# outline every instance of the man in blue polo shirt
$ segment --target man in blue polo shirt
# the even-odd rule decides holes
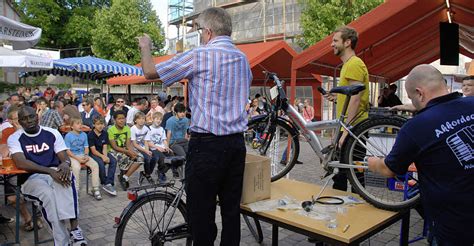
[[[406,79],[406,87],[407,93],[418,113],[414,118],[406,123],[401,129],[391,152],[384,160],[374,156],[368,159],[369,169],[387,176],[401,175],[407,172],[408,166],[414,162],[418,171],[422,203],[426,211],[426,215],[431,218],[434,238],[434,245],[454,245],[458,246],[474,244],[474,117],[474,97],[463,97],[458,93],[449,94],[442,75],[438,70],[430,65],[419,65],[412,70]]]

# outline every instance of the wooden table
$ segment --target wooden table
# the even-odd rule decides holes
[[[20,206],[20,187],[14,184],[15,188],[16,203],[15,206],[16,211],[15,222],[15,244],[19,244],[20,242],[19,236],[20,226],[20,212],[19,214]],[[24,174],[28,173],[24,170],[18,169],[15,167],[16,168],[6,169],[2,167],[4,166],[0,166],[0,175],[3,175],[3,179],[4,181],[3,185],[6,186],[9,178],[19,174]],[[5,194],[6,198],[7,194]]]
[[[14,184],[15,188],[16,203],[15,206],[16,211],[15,214],[15,240],[14,244],[20,244],[19,233],[20,235],[20,186]],[[27,174],[28,172],[24,170],[16,168],[16,166],[10,169],[6,169],[2,166],[0,166],[0,175],[3,175],[4,179],[4,187],[7,183],[9,178],[21,174]],[[53,241],[53,238],[41,241],[39,240],[38,229],[36,226],[37,220],[35,212],[35,207],[33,206],[32,220],[35,226],[34,229],[34,245],[46,243]],[[12,243],[8,243],[5,245],[9,245]]]
[[[272,224],[272,245],[278,245],[278,227],[284,228],[334,245],[356,245],[398,221],[402,218],[402,229],[400,245],[408,245],[408,235],[410,211],[394,212],[378,209],[367,203],[348,207],[346,215],[337,214],[337,219],[338,227],[334,229],[326,228],[325,221],[312,219],[306,216],[300,215],[295,211],[286,211],[278,210],[259,212],[252,212],[247,205],[241,205],[241,212],[249,226],[248,220],[245,216],[253,217],[257,227],[257,233],[254,228],[250,228],[252,233],[260,243],[263,239],[262,231],[260,227],[259,220]],[[317,194],[321,188],[320,186],[287,179],[281,179],[271,184],[271,199],[278,199],[282,198],[286,195],[291,197],[300,201],[311,200],[311,196]],[[359,196],[354,194],[326,188],[323,195],[346,195]],[[343,229],[346,225],[350,225],[349,229],[343,233]]]

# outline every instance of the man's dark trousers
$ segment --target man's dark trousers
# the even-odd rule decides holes
[[[218,197],[221,211],[222,221],[221,245],[229,246],[234,245],[239,245],[240,239],[240,202],[242,190],[243,175],[245,164],[246,150],[242,133],[223,136],[217,136],[210,134],[204,134],[192,133],[187,156],[187,161],[185,170],[188,220],[191,229],[193,240],[193,245],[202,246],[206,246],[213,245],[217,235],[217,227],[215,223],[216,199]]]

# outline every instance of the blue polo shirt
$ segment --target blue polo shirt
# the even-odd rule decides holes
[[[452,243],[452,245],[474,245],[474,97],[463,97],[458,92],[432,99],[418,115],[404,125],[397,136],[396,141],[392,150],[385,160],[386,165],[396,174],[405,174],[409,165],[414,162],[417,168],[422,202],[429,217],[433,220],[435,237],[440,241]]]
[[[102,153],[103,151],[103,145],[108,145],[109,143],[108,139],[108,135],[106,131],[104,130],[103,129],[99,136],[93,130],[88,133],[88,141],[89,147],[90,147],[94,146],[99,153]],[[92,152],[90,152],[90,155],[92,155]]]

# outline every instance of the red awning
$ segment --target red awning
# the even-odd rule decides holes
[[[372,77],[371,81],[393,82],[405,76],[416,64],[431,63],[439,58],[439,22],[448,22],[446,0],[389,0],[349,24],[359,32],[359,40],[356,50],[357,55],[364,60]],[[323,75],[334,76],[335,69],[342,65],[340,59],[334,55],[331,46],[332,34],[304,51],[293,60],[293,70],[315,73]],[[474,13],[472,0],[449,0],[452,14],[452,22],[460,24],[460,52],[465,55],[474,58],[474,43],[472,39],[474,35]]]
[[[264,80],[264,76],[263,71],[268,71],[277,73],[280,78],[288,80],[291,78],[291,65],[294,58],[298,54],[284,41],[273,41],[269,42],[265,42],[248,44],[236,45],[240,50],[245,53],[249,61],[253,73],[254,83],[258,83]],[[297,77],[298,80],[312,80],[319,79],[319,76],[314,76],[310,73],[298,72]]]

